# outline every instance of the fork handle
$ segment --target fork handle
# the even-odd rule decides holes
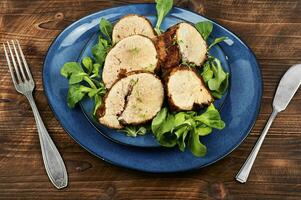
[[[61,156],[60,155],[56,147],[48,133],[42,120],[38,110],[35,103],[32,93],[29,93],[25,95],[27,98],[31,106],[33,112],[37,127],[41,148],[44,165],[49,178],[53,184],[57,189],[60,189],[66,187],[68,183],[67,171]]]
[[[275,118],[278,113],[274,108],[273,111],[269,118],[269,119],[262,133],[256,143],[252,150],[252,151],[236,176],[236,180],[242,183],[244,183],[247,181],[248,177],[253,165],[259,151],[267,133]]]

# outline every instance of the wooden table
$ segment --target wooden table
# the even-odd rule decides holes
[[[301,199],[301,91],[297,93],[286,111],[280,114],[271,128],[254,166],[248,182],[244,185],[235,181],[234,177],[250,151],[262,129],[271,111],[272,98],[278,82],[284,72],[293,64],[301,62],[301,0],[248,1],[238,0],[215,1],[205,0],[177,1],[175,5],[195,11],[211,18],[233,31],[249,44],[254,51],[261,66],[264,83],[264,90],[260,115],[250,135],[241,146],[224,159],[208,167],[197,171],[179,174],[150,174],[129,170],[111,165],[91,155],[71,139],[58,123],[49,107],[43,91],[42,80],[42,66],[44,57],[51,42],[66,26],[84,16],[103,9],[130,3],[145,2],[141,1],[67,0],[52,0],[48,1],[34,0],[1,0],[0,5],[0,42],[12,39],[20,40],[33,74],[36,84],[35,98],[42,117],[51,136],[55,142],[65,161],[69,175],[69,187],[60,191],[54,188],[47,178],[42,161],[38,137],[35,122],[27,100],[16,92],[12,84],[2,49],[0,53],[0,156],[0,199],[46,199],[93,199],[97,200],[122,199],[277,199]]]

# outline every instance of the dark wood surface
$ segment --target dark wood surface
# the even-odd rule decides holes
[[[51,42],[70,23],[88,14],[114,6],[142,2],[121,0],[108,1],[100,0],[51,0],[47,1],[35,0],[0,0],[0,43],[10,39],[16,39],[20,40],[33,74],[36,84],[35,98],[42,117],[51,136],[62,154],[66,164],[69,175],[69,187],[59,191],[52,186],[47,177],[43,166],[36,127],[30,106],[25,98],[17,93],[13,87],[6,63],[1,48],[0,55],[0,186],[0,199],[91,199],[95,200],[124,199],[255,199],[301,199],[301,91],[297,93],[287,109],[277,117],[271,129],[257,158],[248,182],[244,185],[236,182],[234,177],[247,156],[262,130],[271,111],[272,98],[278,82],[284,72],[293,64],[301,62],[301,2],[297,0],[251,1],[237,0],[215,1],[207,0],[175,1],[178,6],[192,10],[211,18],[238,34],[254,51],[261,66],[264,83],[264,89],[261,110],[255,126],[249,136],[241,146],[224,159],[215,164],[197,171],[179,174],[151,174],[133,171],[111,165],[93,156],[82,148],[69,137],[58,123],[49,107],[43,91],[41,72],[44,57]]]

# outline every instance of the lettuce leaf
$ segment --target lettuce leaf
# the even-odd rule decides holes
[[[207,109],[204,113],[198,115],[196,112],[192,111],[188,112],[170,113],[166,107],[162,108],[161,110],[152,121],[151,128],[154,135],[159,144],[166,147],[173,147],[177,145],[181,151],[185,151],[186,145],[194,155],[199,157],[205,155],[207,151],[206,146],[200,142],[200,138],[209,134],[212,132],[213,128],[219,129],[223,129],[225,127],[225,123],[222,120],[219,113],[212,103]]]

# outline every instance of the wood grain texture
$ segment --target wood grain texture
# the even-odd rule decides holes
[[[0,55],[0,192],[0,199],[58,199],[62,200],[87,199],[98,200],[121,199],[188,199],[192,200],[203,199],[301,199],[301,91],[298,92],[285,112],[278,115],[269,133],[259,154],[248,182],[243,185],[234,181],[234,177],[247,156],[262,130],[271,111],[272,98],[279,80],[285,71],[293,64],[301,62],[301,2],[297,0],[268,0],[264,1],[254,0],[218,0],[214,1],[206,0],[175,1],[177,6],[189,9],[209,17],[215,20],[236,33],[249,44],[254,51],[261,66],[264,83],[264,90],[260,115],[250,135],[240,147],[224,159],[206,168],[192,172],[176,174],[149,174],[125,169],[113,166],[91,155],[74,142],[63,130],[49,108],[43,89],[41,76],[43,59],[50,44],[57,34],[72,22],[86,15],[109,7],[131,3],[148,2],[152,1],[118,0],[109,1],[99,0],[9,0],[1,0],[0,5],[0,43],[12,38],[20,40],[35,80],[36,86],[35,98],[42,117],[53,139],[57,145],[66,163],[69,175],[69,184],[68,188],[58,191],[51,185],[46,175],[42,162],[39,142],[33,115],[26,99],[14,90],[1,48]]]

